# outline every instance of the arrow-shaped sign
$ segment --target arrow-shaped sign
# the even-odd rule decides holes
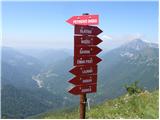
[[[99,57],[95,56],[75,56],[74,59],[74,66],[83,65],[95,65],[101,61],[101,59]]]
[[[102,30],[95,26],[87,26],[79,25],[75,25],[75,34],[86,35],[94,35],[95,36],[101,33],[102,31]]]
[[[71,70],[70,71],[72,74],[77,75],[86,75],[93,74],[97,74],[97,65],[93,66],[85,65],[87,66],[77,66],[75,67]]]
[[[74,16],[67,20],[66,22],[67,22],[72,25],[98,25],[99,21],[99,16],[97,15],[84,15],[80,16]]]
[[[91,93],[96,92],[96,84],[91,84],[87,85],[84,85],[76,86],[70,90],[67,92],[69,92],[74,95],[84,94],[87,93]]]
[[[77,76],[72,79],[67,82],[69,82],[76,85],[84,85],[88,84],[97,83],[97,75],[87,75],[83,76]]]
[[[87,55],[96,55],[102,51],[99,47],[95,46],[75,46],[74,52],[74,56],[78,56]]]
[[[94,36],[74,36],[74,44],[75,46],[88,45],[97,45],[103,41],[99,38]]]

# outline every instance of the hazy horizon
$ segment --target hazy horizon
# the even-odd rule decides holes
[[[39,46],[35,47],[36,46],[29,47],[31,46],[24,46],[26,47],[22,46],[17,46],[3,45],[3,43],[1,47],[0,45],[1,48],[6,47],[17,49],[33,49],[48,50],[48,49],[55,50],[68,50],[72,51],[75,49],[73,48],[58,48],[47,46],[48,47],[43,46]],[[123,41],[120,42],[123,42],[117,45],[118,46],[111,47],[108,49],[103,49],[106,51],[111,50],[115,48],[120,47],[122,45],[127,44],[127,43],[132,41],[136,39],[140,39],[145,42],[149,43],[158,44],[159,46],[159,42],[153,42],[141,39],[142,38],[135,38],[135,39]],[[113,44],[115,44],[115,41],[113,41]],[[97,45],[101,47],[103,46]]]

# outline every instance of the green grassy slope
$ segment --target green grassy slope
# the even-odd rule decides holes
[[[158,101],[159,103],[158,95],[159,97],[159,92],[157,91],[150,93],[146,91],[142,93],[133,95],[131,96],[127,95],[127,94],[118,98],[113,100],[109,100],[101,104],[95,106],[91,106],[91,110],[87,110],[86,117],[91,119],[94,118],[94,119],[115,118],[119,119],[120,118],[139,118],[148,119],[146,118],[158,119],[159,115],[158,109],[159,107]],[[52,119],[74,119],[79,118],[79,112],[77,108],[75,109],[71,109],[60,111],[54,112],[50,112],[46,113],[33,117],[33,118]]]

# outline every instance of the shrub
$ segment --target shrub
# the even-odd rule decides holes
[[[136,94],[137,93],[141,93],[143,91],[142,88],[138,87],[137,83],[138,85],[138,81],[135,81],[135,82],[129,85],[125,85],[125,90],[126,88],[127,93],[129,93],[129,95]]]

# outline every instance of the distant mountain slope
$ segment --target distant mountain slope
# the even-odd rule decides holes
[[[72,85],[68,83],[68,80],[74,76],[68,72],[72,67],[73,61],[72,57],[69,57],[64,60],[59,61],[55,64],[52,65],[47,68],[49,69],[44,69],[46,70],[40,73],[36,76],[35,75],[36,79],[37,79],[41,82],[42,88],[45,88],[51,92],[55,94],[57,94],[64,97],[65,98],[62,102],[66,103],[66,100],[71,101],[71,104],[68,105],[74,105],[79,102],[76,100],[78,99],[77,97],[72,95],[67,92],[71,87]]]
[[[102,58],[102,62],[98,65],[98,86],[97,93],[89,95],[91,99],[92,103],[97,102],[101,102],[106,99],[114,98],[121,95],[125,93],[124,89],[124,85],[127,84],[131,83],[134,81],[139,80],[140,86],[144,87],[144,89],[151,90],[158,88],[158,74],[159,76],[158,64],[159,58],[158,53],[159,49],[157,44],[155,44],[147,43],[139,39],[136,39],[118,48],[108,52],[104,54],[101,58]],[[39,74],[38,78],[42,83],[43,87],[46,88],[51,91],[51,92],[60,94],[64,96],[68,99],[70,99],[72,95],[68,94],[68,89],[72,86],[70,83],[66,82],[74,76],[68,71],[73,68],[73,57],[69,57],[66,59],[58,62],[52,66],[51,66],[45,71]],[[73,100],[77,100],[75,96],[73,96]]]
[[[126,94],[126,95],[120,97],[113,100],[111,100],[105,101],[105,102],[98,105],[93,106],[92,105],[90,110],[87,109],[86,114],[86,118],[91,119],[158,119],[159,115],[159,110],[158,106],[159,102],[158,98],[159,94],[158,90],[151,93],[147,92],[143,92],[139,94],[137,94],[130,96]],[[73,108],[71,109],[63,110],[61,111],[44,113],[33,117],[31,118],[38,119],[78,119],[79,117],[79,112],[78,108]]]
[[[2,87],[2,100],[1,98],[2,107],[1,105],[2,111],[2,118],[25,118],[25,117],[41,113],[53,108],[60,107],[61,102],[60,102],[62,98],[58,96],[54,95],[43,89],[32,90],[19,88],[16,88],[11,85],[5,85],[3,86]]]
[[[67,57],[72,55],[71,52],[73,51],[66,49],[53,49],[49,48],[51,49],[47,48],[49,49],[45,48],[47,49],[42,48],[40,49],[37,48],[23,49],[24,48],[20,49],[17,48],[17,50],[24,54],[31,56],[37,59],[43,63],[43,65],[47,66],[52,64],[60,60],[66,59]]]
[[[32,78],[32,75],[36,74],[40,72],[43,66],[40,61],[30,56],[22,54],[15,50],[11,48],[5,47],[3,47],[2,50],[2,85],[5,84],[10,84],[16,87],[27,88],[33,88],[38,87],[36,81],[35,82]]]
[[[105,94],[106,98],[114,98],[124,93],[124,86],[125,84],[129,84],[137,80],[139,81],[139,85],[145,89],[149,90],[153,90],[157,88],[158,88],[159,78],[159,68],[158,70],[159,62],[159,55],[158,51],[159,51],[158,47],[155,45],[153,46],[149,43],[147,43],[139,39],[136,39],[122,46],[107,53],[103,55],[103,59],[99,66],[99,89],[103,90],[104,94]]]
[[[47,89],[43,88],[39,88],[36,81],[33,80],[32,77],[37,74],[42,70],[43,66],[40,61],[35,58],[31,57],[32,56],[25,55],[19,52],[14,49],[4,47],[6,48],[2,48],[2,75],[1,79],[2,83],[2,87],[1,91],[2,93],[1,97],[2,103],[2,118],[23,118],[36,114],[47,111],[50,109],[59,109],[63,107],[67,106],[67,104],[63,103],[64,99],[63,96],[57,95],[59,94],[54,94],[48,91]],[[66,99],[66,103],[68,103]]]

